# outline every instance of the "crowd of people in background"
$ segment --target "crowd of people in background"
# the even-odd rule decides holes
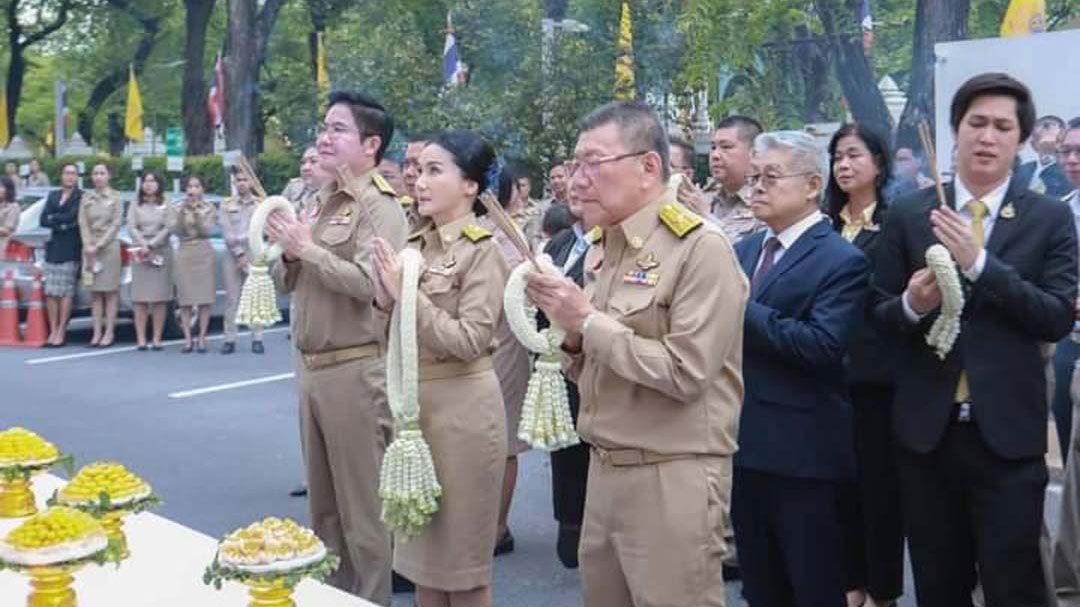
[[[297,216],[271,215],[266,232],[285,252],[271,270],[281,292],[290,294],[292,345],[296,349],[306,475],[313,529],[343,560],[333,584],[380,604],[388,605],[392,588],[415,583],[420,605],[490,605],[492,558],[515,550],[508,518],[524,443],[516,435],[532,360],[502,318],[502,295],[508,272],[525,257],[477,199],[490,189],[534,252],[548,254],[560,275],[530,274],[528,295],[540,311],[540,327],[555,322],[568,332],[562,347],[572,413],[583,443],[551,454],[555,552],[566,568],[581,568],[586,606],[723,605],[725,580],[740,578],[751,606],[893,606],[903,593],[905,544],[910,554],[918,605],[1046,606],[1052,596],[1080,595],[1080,464],[1075,462],[1080,381],[1072,379],[1080,351],[1076,245],[1080,222],[1080,118],[1038,117],[1027,86],[1003,74],[981,74],[965,83],[952,100],[949,125],[956,143],[944,184],[916,150],[859,124],[843,124],[824,149],[806,132],[768,130],[750,115],[723,117],[713,130],[707,177],[699,174],[693,145],[665,131],[655,113],[640,102],[614,102],[583,118],[573,156],[548,166],[542,200],[524,166],[498,162],[495,150],[477,133],[457,130],[411,133],[400,163],[386,153],[395,128],[389,110],[361,94],[332,94],[318,138],[302,155],[298,176],[284,190]],[[51,230],[44,267],[51,347],[63,346],[77,287],[92,293],[93,348],[114,344],[121,265],[119,231],[126,219],[133,258],[131,284],[138,349],[160,350],[169,302],[178,305],[186,352],[207,352],[207,330],[220,281],[226,291],[224,355],[236,352],[239,290],[249,266],[247,232],[258,200],[245,173],[233,173],[234,195],[215,205],[197,175],[185,178],[183,199],[169,203],[159,174],[144,172],[126,213],[104,162],[91,167],[91,190],[78,188],[78,167],[67,163],[44,203],[40,224]],[[402,295],[400,250],[416,248],[424,258],[418,306],[421,418],[444,491],[434,522],[415,539],[395,542],[379,518],[378,466],[390,437],[383,362],[386,321]],[[926,266],[927,248],[943,244],[956,266],[964,304],[959,337],[948,354],[934,352],[925,339],[951,287]],[[1065,505],[1054,551],[1048,550],[1043,516],[1049,403],[1066,469]],[[11,162],[0,179],[0,252],[18,224],[18,188],[49,185],[36,160],[23,178]],[[221,278],[211,238],[218,229],[224,242]],[[263,354],[262,327],[253,327],[251,351]],[[349,167],[355,183],[339,184],[340,167]],[[1025,143],[1035,159],[1018,162]]]

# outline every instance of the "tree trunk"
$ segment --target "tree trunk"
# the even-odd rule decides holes
[[[911,79],[908,101],[902,114],[895,144],[921,150],[917,133],[918,124],[925,120],[930,126],[932,133],[935,126],[934,93],[935,43],[965,39],[967,34],[967,23],[970,10],[970,0],[918,0],[914,28]]]
[[[78,116],[78,130],[87,144],[92,144],[93,124],[102,106],[116,91],[127,84],[129,74],[127,65],[119,65],[105,77],[99,80],[92,90],[90,97],[85,106]],[[137,75],[142,73],[147,59],[157,42],[160,29],[160,18],[143,15],[136,7],[130,6],[126,0],[108,0],[110,6],[135,18],[142,24],[143,34],[133,57],[134,69]]]
[[[819,0],[815,2],[825,34],[829,38],[835,61],[835,71],[853,118],[858,122],[869,126],[884,134],[891,133],[892,121],[876,82],[868,59],[865,54],[859,25],[856,21],[855,2],[850,1],[842,3],[835,0]]]
[[[226,144],[229,149],[240,149],[246,157],[254,161],[255,155],[262,147],[262,130],[258,127],[261,116],[259,106],[259,72],[265,60],[270,34],[285,0],[266,0],[256,15],[256,0],[228,0],[228,33],[225,63],[226,103]]]
[[[183,80],[182,116],[187,153],[194,155],[213,153],[213,127],[210,121],[207,109],[207,86],[203,75],[205,55],[205,46],[208,26],[216,0],[185,0],[186,16],[185,66]]]
[[[803,82],[803,105],[801,115],[803,121],[809,123],[822,122],[825,118],[824,107],[828,97],[828,70],[829,66],[828,55],[828,49],[822,43],[812,39],[810,29],[804,26],[800,26],[795,28],[795,37],[807,41],[797,43],[794,49],[794,58]]]
[[[61,0],[56,8],[56,15],[54,19],[36,31],[26,32],[18,19],[25,11],[21,6],[21,0],[8,0],[6,13],[8,32],[9,66],[5,88],[7,103],[7,113],[8,131],[11,138],[17,134],[17,117],[26,69],[25,50],[46,38],[65,24],[74,0]]]

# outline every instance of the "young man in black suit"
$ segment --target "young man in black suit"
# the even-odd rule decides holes
[[[895,202],[885,223],[875,262],[875,320],[897,340],[899,355],[893,425],[900,448],[899,465],[917,598],[920,607],[970,607],[976,578],[981,579],[988,607],[1045,607],[1047,600],[1039,549],[1047,471],[1045,464],[1047,409],[1046,384],[1040,344],[1061,340],[1072,328],[1077,287],[1077,243],[1072,214],[1066,205],[1031,191],[1009,172],[1022,143],[1029,138],[1036,117],[1029,88],[1003,73],[977,75],[962,86],[952,100],[950,121],[956,142],[956,180],[945,188],[946,204],[940,204],[934,189],[923,190]],[[926,333],[938,313],[943,296],[934,275],[925,265],[925,251],[935,242],[945,245],[957,265],[965,300],[959,337],[943,361],[926,342]]]
[[[1056,199],[1061,198],[1072,189],[1068,179],[1057,160],[1057,143],[1066,128],[1065,122],[1058,116],[1048,115],[1039,118],[1033,128],[1030,145],[1032,149],[1037,155],[1036,159],[1020,165],[1016,172],[1016,178],[1034,191]]]

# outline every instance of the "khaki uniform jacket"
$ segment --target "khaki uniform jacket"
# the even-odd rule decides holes
[[[683,206],[663,195],[605,233],[602,243],[589,249],[585,262],[585,292],[597,311],[584,328],[582,352],[569,354],[565,362],[568,376],[578,384],[582,402],[577,428],[584,442],[606,449],[639,449],[660,454],[732,455],[736,449],[737,425],[743,397],[742,371],[743,321],[749,286],[726,238]]]
[[[203,200],[193,203],[188,203],[185,199],[173,204],[171,211],[172,218],[170,222],[173,231],[179,238],[182,243],[194,240],[206,239],[210,237],[216,222],[216,209],[213,203]]]
[[[78,218],[82,242],[84,247],[96,246],[99,250],[103,250],[111,244],[116,238],[123,221],[123,204],[116,192],[109,190],[103,195],[94,190],[86,190],[84,194],[80,205]]]
[[[222,229],[222,234],[226,248],[234,258],[248,253],[248,230],[252,216],[259,202],[254,196],[250,196],[245,199],[238,197],[231,197],[224,200],[221,204],[219,221]]]
[[[385,340],[389,316],[374,308],[375,274],[371,257],[371,242],[376,235],[386,240],[398,251],[404,247],[408,234],[405,216],[392,191],[380,188],[372,177],[378,173],[373,170],[355,179],[350,189],[357,197],[332,182],[318,192],[319,212],[312,227],[312,238],[317,245],[301,259],[275,263],[273,273],[281,289],[292,294],[294,307],[293,328],[294,343],[303,353],[315,353],[377,343]]]
[[[306,185],[301,178],[296,177],[290,180],[281,194],[292,203],[294,211],[299,215],[307,209],[310,203],[317,193],[317,189]]]
[[[170,212],[167,204],[156,204],[150,203],[142,204],[134,201],[128,206],[127,221],[132,241],[138,246],[150,250],[159,248],[167,244],[172,230],[170,223]]]

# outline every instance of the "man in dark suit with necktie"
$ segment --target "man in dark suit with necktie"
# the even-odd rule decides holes
[[[1066,124],[1059,116],[1049,115],[1040,118],[1036,121],[1031,137],[1031,148],[1038,155],[1036,159],[1020,165],[1016,171],[1015,177],[1020,183],[1027,184],[1030,189],[1056,199],[1060,199],[1073,189],[1057,159],[1057,145],[1061,135],[1065,130]]]
[[[552,494],[555,517],[558,523],[557,554],[560,561],[567,568],[578,568],[578,549],[583,519],[589,463],[589,445],[583,442],[551,453],[552,481]],[[567,187],[567,206],[574,222],[571,228],[563,230],[553,237],[543,251],[552,258],[554,265],[579,286],[583,286],[585,255],[600,235],[600,229],[590,230],[583,224],[580,203]],[[567,378],[568,399],[573,420],[576,426],[580,405],[580,398],[577,385]],[[537,326],[542,329],[550,325],[541,312]]]
[[[761,134],[755,141],[749,181],[753,214],[768,227],[735,246],[741,264],[752,285],[745,316],[743,376],[746,385],[735,464],[732,515],[745,593],[751,607],[842,607],[845,603],[839,503],[841,483],[854,477],[852,412],[846,389],[844,358],[862,322],[869,285],[869,263],[863,254],[834,231],[818,207],[828,172],[823,155],[810,135],[792,131]]]
[[[932,188],[915,193],[892,204],[875,257],[874,320],[898,342],[894,429],[900,448],[898,460],[917,599],[921,607],[970,607],[976,579],[981,580],[987,607],[1044,607],[1048,604],[1039,549],[1046,481],[1047,399],[1041,344],[1061,340],[1072,328],[1077,284],[1077,243],[1072,215],[1067,205],[1028,190],[1027,183],[1009,174],[1018,151],[1031,132],[1036,112],[1027,86],[1002,73],[977,75],[959,88],[951,104],[950,121],[956,143],[956,180],[946,188],[943,206]],[[964,298],[959,337],[942,361],[925,337],[941,306],[942,290],[925,262],[926,249],[937,242],[947,247],[956,265]]]

